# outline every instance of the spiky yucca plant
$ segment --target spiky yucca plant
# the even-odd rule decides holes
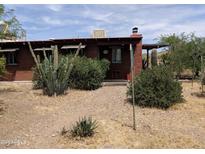
[[[74,124],[73,126],[71,130],[71,132],[70,130],[72,136],[75,137],[79,136],[80,137],[84,137],[93,136],[94,133],[96,128],[97,128],[97,121],[94,120],[94,122],[91,117],[85,118],[87,117],[83,117],[83,118],[76,122],[75,126]]]

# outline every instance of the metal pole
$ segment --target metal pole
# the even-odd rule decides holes
[[[134,57],[132,44],[130,44],[130,52],[131,66],[131,73],[132,87],[132,97],[133,105],[132,103],[133,107],[133,129],[136,130],[136,124],[135,120],[136,122],[135,117],[135,98],[134,93],[135,95],[134,88]]]

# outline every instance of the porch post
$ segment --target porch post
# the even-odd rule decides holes
[[[147,69],[149,66],[149,49],[147,49]]]

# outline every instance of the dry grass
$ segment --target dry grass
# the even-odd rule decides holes
[[[3,148],[205,148],[205,98],[196,96],[191,94],[201,91],[199,84],[195,82],[193,88],[189,82],[183,82],[183,94],[186,101],[183,103],[177,104],[167,110],[163,110],[152,108],[144,108],[136,107],[136,118],[137,128],[135,132],[132,128],[132,106],[127,102],[126,93],[126,86],[115,86],[103,87],[94,91],[86,91],[74,90],[68,91],[68,94],[64,96],[52,97],[43,96],[41,90],[32,90],[32,84],[17,84],[11,83],[10,86],[15,87],[18,91],[8,92],[0,92],[0,97],[7,106],[6,111],[0,119],[0,138],[3,140],[13,140],[17,138],[23,143],[19,144],[0,145]],[[85,139],[74,139],[68,135],[68,137],[61,137],[60,132],[64,126],[67,130],[82,116],[91,116],[98,121],[97,133],[93,137],[89,137]]]
[[[2,115],[5,109],[5,107],[3,101],[4,100],[0,100],[0,115]]]
[[[8,84],[10,83],[2,84],[1,82],[0,87],[0,93],[5,92],[20,92],[21,90],[21,88],[16,84]]]

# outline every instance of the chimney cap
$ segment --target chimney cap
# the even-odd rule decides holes
[[[132,33],[138,33],[138,27],[134,27],[133,29],[132,27]]]

